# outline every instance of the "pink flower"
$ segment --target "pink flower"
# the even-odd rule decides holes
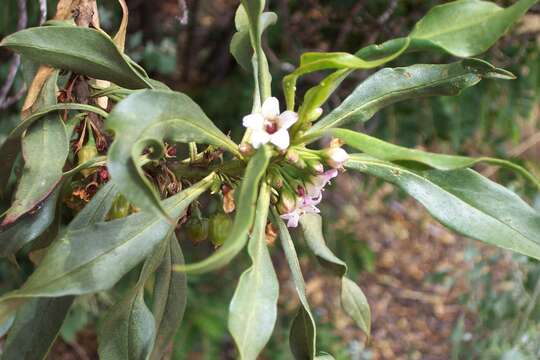
[[[322,197],[322,192],[325,186],[334,178],[338,175],[338,171],[334,168],[312,178],[306,186],[307,195],[313,198],[318,198]]]
[[[338,175],[337,170],[333,169],[327,171],[320,175],[313,177],[306,187],[306,189],[300,188],[298,190],[300,197],[299,201],[297,201],[297,207],[287,213],[280,215],[282,219],[287,220],[287,227],[297,227],[301,216],[307,213],[321,213],[317,206],[322,201],[322,192],[327,184]]]

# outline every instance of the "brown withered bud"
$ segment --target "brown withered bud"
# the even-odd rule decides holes
[[[275,228],[271,222],[270,222],[266,225],[265,232],[265,238],[267,245],[272,246],[273,246],[277,238],[277,232]]]
[[[337,138],[332,138],[332,139],[329,145],[330,148],[337,148],[342,147],[345,143],[341,139]]]
[[[243,142],[239,146],[239,150],[242,155],[247,156],[248,156],[254,153],[254,149],[251,144]]]
[[[224,184],[222,187],[223,199],[223,211],[227,214],[232,213],[235,209],[236,207],[234,199],[234,192],[235,190]]]

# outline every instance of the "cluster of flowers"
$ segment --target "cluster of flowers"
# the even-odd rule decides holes
[[[298,186],[295,194],[289,194],[282,192],[278,206],[282,219],[287,220],[287,227],[297,227],[301,216],[307,213],[319,213],[318,205],[321,201],[324,189],[330,181],[338,175],[338,171],[348,159],[348,154],[338,145],[332,145],[324,151],[323,161],[332,169],[325,171],[322,165],[316,168],[317,174],[313,176],[302,186]],[[253,148],[258,148],[262,145],[269,143],[273,144],[282,151],[286,150],[290,144],[290,135],[288,129],[298,121],[297,113],[290,111],[280,112],[278,99],[271,97],[263,102],[261,113],[253,113],[243,117],[243,126],[252,131],[250,141]]]

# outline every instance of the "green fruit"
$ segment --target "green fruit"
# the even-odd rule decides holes
[[[211,241],[214,245],[219,246],[223,244],[229,233],[232,227],[233,222],[230,216],[220,212],[213,215],[209,222],[209,236]]]
[[[130,209],[130,204],[128,201],[122,194],[118,194],[113,201],[113,203],[109,212],[109,219],[113,220],[123,218],[129,215]]]
[[[192,217],[187,221],[185,225],[186,233],[189,239],[196,243],[201,242],[207,239],[209,231],[209,223],[208,219],[204,218],[200,218]]]

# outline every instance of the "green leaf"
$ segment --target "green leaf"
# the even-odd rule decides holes
[[[410,36],[413,41],[411,45],[412,49],[437,49],[459,57],[469,57],[483,53],[488,49],[531,7],[539,0],[520,0],[508,8],[502,8],[493,2],[474,0],[461,0],[447,3],[435,7],[428,12],[416,25]]]
[[[145,262],[136,285],[132,288],[113,306],[105,314],[99,326],[98,333],[98,351],[101,360],[109,360],[123,359],[130,360],[147,360],[153,350],[156,331],[156,324],[153,314],[148,308],[144,300],[144,294],[145,284],[161,263],[172,239],[176,241],[171,228],[161,242]]]
[[[264,146],[257,150],[256,154],[251,158],[246,168],[239,192],[237,204],[237,210],[232,229],[222,246],[213,254],[208,258],[200,262],[183,266],[176,266],[174,270],[196,273],[202,273],[214,270],[223,266],[231,260],[242,250],[246,243],[248,238],[248,234],[255,218],[255,211],[259,186],[267,168],[272,154],[271,148]]]
[[[126,88],[131,89],[152,88],[151,84],[134,68],[109,37],[103,32],[95,29],[70,26],[48,26],[32,28],[20,31],[4,38],[0,45],[8,48],[37,63],[49,65],[56,68],[70,70],[76,73],[98,79],[107,80]]]
[[[168,345],[172,340],[182,321],[187,303],[187,277],[185,273],[172,271],[174,266],[184,264],[184,258],[178,240],[173,236],[170,241],[169,246],[162,262],[156,272],[156,278],[153,296],[154,300],[153,307],[153,312],[156,324],[156,338],[153,352],[150,358],[152,360],[161,360],[166,350]]]
[[[407,47],[409,43],[406,41],[400,49],[393,53],[381,58],[373,60],[365,60],[355,55],[340,52],[332,53],[306,53],[302,55],[299,67],[293,72],[284,77],[283,82],[283,87],[288,110],[294,110],[294,101],[296,84],[299,77],[312,72],[330,69],[345,69],[349,70],[366,69],[374,68],[382,65],[398,57]]]
[[[316,325],[306,295],[305,284],[298,258],[293,242],[286,226],[280,218],[275,208],[272,208],[273,222],[277,225],[280,239],[291,273],[296,290],[301,303],[301,306],[293,321],[289,336],[289,341],[290,347],[295,359],[314,359],[316,354]]]
[[[25,303],[16,313],[16,318],[7,340],[2,359],[43,359],[55,340],[74,298],[72,295],[52,298],[35,298]],[[94,197],[90,203],[82,209],[69,226],[69,229],[78,229],[99,221],[103,221],[111,206],[115,191],[111,183],[104,186]],[[15,299],[15,304],[20,303]]]
[[[304,96],[303,102],[298,111],[299,121],[303,124],[306,120],[311,122],[314,116],[312,111],[315,111],[325,103],[334,91],[338,88],[342,81],[350,75],[354,71],[347,69],[341,69],[327,76],[316,86],[309,89]]]
[[[153,315],[144,302],[144,289],[140,289],[131,297],[127,297],[122,301],[116,304],[107,314],[106,320],[98,332],[99,352],[100,359],[107,360],[125,359],[128,360],[146,360],[152,350],[155,333],[155,327]]]
[[[340,259],[335,256],[331,250],[327,247],[322,230],[322,217],[316,214],[305,214],[300,218],[300,222],[305,239],[310,249],[324,268],[337,277],[341,278],[347,273],[347,265]]]
[[[328,354],[323,354],[318,356],[314,359],[317,360],[334,360],[334,357],[332,355]]]
[[[509,190],[468,169],[464,170],[443,171],[437,170],[415,171],[390,163],[361,155],[353,155],[347,163],[346,167],[381,178],[398,186],[421,203],[436,219],[449,228],[466,236],[479,240],[535,258],[540,260],[540,214]]]
[[[237,32],[233,35],[230,46],[230,51],[237,62],[244,70],[249,71],[252,69],[252,58],[254,53],[250,38],[249,27],[249,21],[243,6],[240,4],[236,12],[235,19],[236,28]],[[277,22],[277,15],[272,12],[263,12],[260,16],[261,35],[269,27]]]
[[[63,121],[58,114],[50,114],[29,127],[22,141],[22,151],[24,166],[11,207],[6,214],[1,226],[6,226],[12,224],[25,214],[35,208],[48,197],[61,180],[63,172],[62,171],[69,152],[69,141]],[[35,104],[37,110],[56,103],[56,97],[58,72],[54,73],[46,82]]]
[[[144,149],[151,147],[153,152],[149,155],[153,158],[161,158],[163,151],[163,139],[171,141],[205,143],[224,148],[241,158],[237,146],[212,123],[200,108],[187,96],[177,92],[158,90],[147,90],[134,93],[116,105],[114,109],[109,115],[106,123],[107,127],[115,133],[115,138],[108,152],[108,167],[113,181],[128,200],[144,211],[157,212],[166,215],[161,207],[160,199],[147,179],[141,167],[141,155]]]
[[[370,307],[366,297],[362,291],[355,282],[345,277],[342,280],[341,297],[342,307],[347,314],[352,317],[359,326],[369,336],[371,328],[371,316]]]
[[[344,129],[331,129],[328,133],[342,140],[348,145],[369,155],[378,159],[393,162],[417,162],[441,170],[453,170],[471,167],[481,162],[497,165],[507,168],[521,174],[527,179],[540,188],[540,182],[535,177],[522,167],[509,161],[487,157],[471,158],[471,157],[431,153],[399,146],[389,143],[362,133]]]
[[[399,101],[420,97],[440,95],[457,95],[464,89],[475,85],[484,78],[499,77],[504,76],[512,78],[508,72],[494,67],[488,63],[477,59],[467,59],[454,63],[441,65],[423,64],[400,68],[386,68],[379,71],[360,84],[341,104],[306,132],[304,139],[314,140],[312,134],[334,127],[341,126],[352,121],[367,121],[378,111],[384,107]]]
[[[20,289],[9,293],[0,298],[0,323],[24,298],[39,297],[53,297],[67,295],[77,295],[105,290],[113,286],[122,276],[148,256],[170,231],[171,225],[168,220],[149,213],[141,212],[118,220],[87,225],[79,228],[79,223],[84,223],[87,216],[82,217],[75,227],[71,226],[50,246],[40,265],[23,285]],[[176,195],[164,201],[163,205],[175,219],[180,217],[195,199],[210,187],[214,175],[213,174]]]
[[[244,28],[248,25],[251,43],[254,53],[253,60],[252,58],[254,72],[256,97],[254,105],[255,109],[259,105],[267,98],[271,96],[271,76],[268,65],[267,59],[262,48],[262,35],[264,28],[263,20],[270,20],[267,15],[265,19],[262,15],[265,5],[265,0],[241,0],[241,5],[244,10],[246,16],[242,15],[242,9],[236,13],[240,16],[234,20],[239,28]]]
[[[58,187],[39,207],[36,211],[23,217],[13,225],[0,229],[0,256],[9,256],[14,254],[27,244],[34,240],[39,236],[53,223],[55,216],[58,197],[60,192]]]
[[[7,340],[3,347],[2,359],[5,360],[41,360],[45,358],[58,334],[59,331],[73,301],[74,296],[66,296],[55,298],[39,298],[33,299],[25,304],[17,311],[15,319],[11,329],[8,334]]]
[[[371,318],[369,305],[365,296],[359,287],[345,276],[347,272],[347,265],[340,259],[336,257],[333,253],[326,245],[322,230],[322,219],[320,215],[310,213],[302,215],[300,222],[307,245],[316,256],[320,264],[328,271],[341,280],[341,304],[343,309],[367,335],[369,338],[371,327]]]
[[[229,307],[229,315],[228,326],[237,346],[241,359],[248,360],[255,360],[270,338],[275,325],[277,314],[277,302],[279,294],[279,286],[276,274],[267,248],[265,231],[268,217],[268,211],[270,204],[270,187],[263,180],[257,205],[255,221],[248,245],[248,252],[252,261],[252,266],[245,271],[241,276]]]

